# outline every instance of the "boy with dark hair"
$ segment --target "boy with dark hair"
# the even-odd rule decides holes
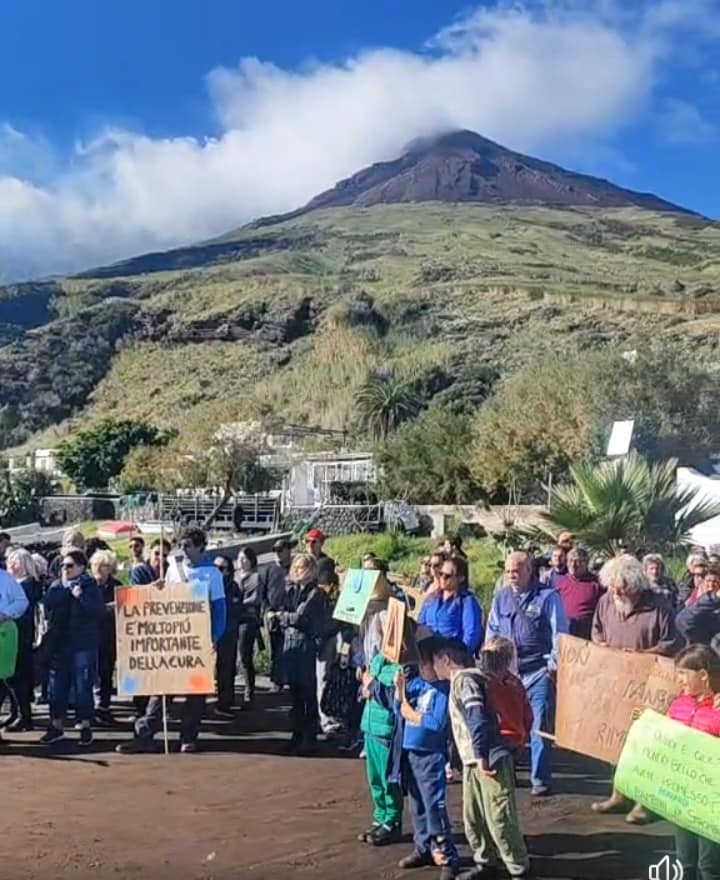
[[[445,771],[448,716],[448,683],[438,681],[433,665],[433,651],[439,642],[434,637],[418,642],[419,673],[408,678],[401,672],[396,675],[396,709],[402,720],[402,777],[408,794],[413,825],[414,851],[399,862],[399,868],[411,869],[434,864],[441,868],[440,880],[452,880],[457,874],[458,855],[452,837],[452,830],[446,803],[447,780]]]
[[[494,862],[493,843],[511,877],[530,878],[529,858],[520,828],[515,797],[514,768],[508,745],[500,735],[496,713],[488,703],[487,682],[482,672],[474,667],[464,644],[458,640],[446,640],[435,646],[433,652],[433,666],[438,679],[450,682],[450,716],[453,732],[463,766],[463,817],[466,837],[472,850],[476,867],[460,875],[460,880],[479,880],[491,870]]]

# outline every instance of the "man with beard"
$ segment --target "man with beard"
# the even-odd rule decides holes
[[[592,626],[592,641],[596,644],[625,651],[672,656],[680,647],[672,609],[661,595],[652,590],[640,562],[628,554],[609,560],[600,571],[600,582],[608,591],[598,602]],[[598,813],[611,813],[622,812],[628,807],[625,798],[614,789],[609,799],[592,804],[592,809]],[[625,818],[629,824],[645,824],[652,819],[642,805],[636,804]]]

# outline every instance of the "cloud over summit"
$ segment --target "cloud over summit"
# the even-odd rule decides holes
[[[558,159],[568,156],[568,146],[589,145],[608,152],[619,129],[653,113],[663,65],[673,52],[678,32],[701,53],[704,42],[717,38],[691,16],[680,14],[688,5],[672,0],[631,6],[610,0],[550,0],[482,8],[445,28],[416,53],[381,47],[334,64],[309,64],[289,71],[255,58],[243,58],[235,68],[217,68],[207,75],[208,94],[223,132],[218,136],[154,139],[137,132],[109,128],[59,164],[42,141],[29,138],[8,120],[0,124],[0,277],[11,278],[70,271],[126,257],[134,253],[170,247],[213,236],[261,215],[293,209],[364,165],[398,155],[410,140],[454,128],[470,128],[509,147]],[[698,8],[720,11],[718,0],[697,0]],[[666,120],[669,107],[678,118],[679,104],[663,103]],[[698,110],[694,127],[707,131]],[[693,110],[682,107],[687,120]]]

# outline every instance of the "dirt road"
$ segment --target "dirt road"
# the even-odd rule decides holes
[[[36,743],[40,733],[16,735],[0,757],[2,824],[0,834],[0,880],[80,880],[116,877],[123,880],[234,880],[245,878],[316,880],[416,877],[435,877],[433,870],[405,873],[394,866],[410,850],[410,843],[377,851],[355,841],[357,832],[368,825],[369,811],[363,760],[334,757],[330,750],[314,758],[289,758],[281,755],[286,723],[282,698],[261,694],[257,712],[239,715],[235,722],[208,721],[203,728],[203,754],[125,757],[113,753],[114,744],[129,736],[127,727],[111,733],[99,732],[92,750],[80,753],[72,742],[51,754]],[[665,824],[634,830],[619,817],[597,818],[589,809],[590,802],[607,791],[608,768],[566,753],[557,753],[556,797],[531,804],[526,787],[519,792],[524,826],[538,876],[550,880],[640,880],[648,877],[648,866],[662,858],[671,844]],[[459,786],[452,786],[450,804],[459,843],[462,839]]]

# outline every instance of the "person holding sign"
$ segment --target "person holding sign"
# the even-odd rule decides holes
[[[445,772],[446,735],[449,718],[448,711],[448,683],[438,681],[434,671],[432,652],[437,640],[429,638],[418,642],[419,663],[418,674],[407,678],[402,671],[396,674],[393,696],[396,702],[396,711],[402,720],[402,778],[408,794],[413,825],[414,851],[399,862],[399,868],[410,869],[434,865],[441,867],[440,880],[452,880],[457,873],[458,854],[452,838],[452,828],[447,810],[446,798],[447,782]]]
[[[63,554],[61,566],[61,579],[53,583],[42,600],[48,617],[49,628],[42,643],[49,661],[49,694],[50,724],[40,741],[49,746],[63,740],[65,719],[71,688],[75,694],[75,715],[80,727],[79,745],[88,747],[93,741],[91,725],[94,715],[94,686],[98,670],[98,653],[102,626],[106,612],[103,596],[97,584],[86,572],[87,561],[83,551],[71,550]]]
[[[593,622],[592,640],[595,644],[621,650],[671,656],[679,646],[673,611],[664,598],[651,590],[641,563],[630,555],[622,555],[609,560],[600,571],[600,582],[608,591],[598,602]],[[593,811],[600,813],[622,812],[627,806],[625,798],[614,789],[609,799],[592,804]],[[641,805],[635,805],[626,818],[629,823],[640,825],[651,821],[651,817]]]
[[[668,716],[674,720],[715,737],[720,737],[720,709],[715,708],[715,689],[720,687],[720,657],[711,649],[705,646],[694,645],[687,648],[678,655],[675,664],[682,692],[669,707]],[[676,855],[682,866],[685,880],[720,880],[720,844],[675,826]]]
[[[183,534],[181,540],[182,555],[178,554],[170,560],[165,580],[166,584],[183,583],[206,586],[209,599],[212,644],[216,646],[226,627],[226,598],[222,576],[215,566],[212,555],[206,553],[207,536],[201,529],[189,528]],[[157,695],[150,698],[144,716],[137,719],[135,723],[134,737],[131,742],[118,745],[116,751],[127,754],[158,751],[153,738],[162,729],[163,717],[163,696]],[[206,702],[206,692],[185,695],[180,735],[180,753],[195,753],[198,749],[197,743]],[[157,589],[163,589],[164,583],[159,581]],[[165,695],[168,701],[172,700],[174,695]]]

